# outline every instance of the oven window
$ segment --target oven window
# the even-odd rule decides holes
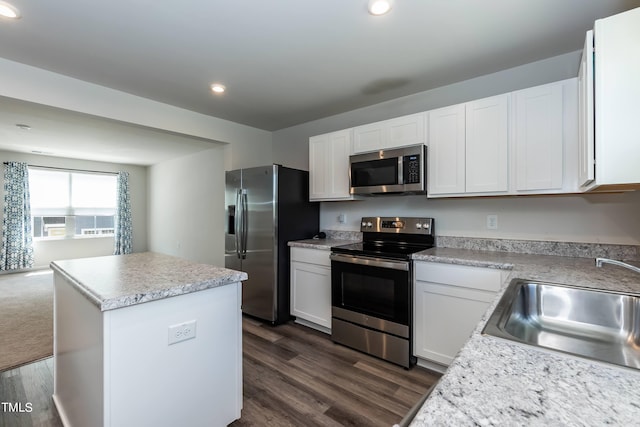
[[[356,308],[366,312],[377,317],[386,318],[393,318],[395,310],[394,304],[395,298],[395,288],[393,279],[387,278],[372,277],[354,273],[343,273],[342,277],[343,293],[342,303],[344,308]]]
[[[332,265],[332,304],[337,307],[394,322],[408,325],[410,312],[410,273],[406,271],[396,270],[378,267],[366,266],[334,261]]]
[[[352,163],[351,166],[351,187],[379,186],[386,185],[394,185],[398,183],[398,158],[391,158],[389,159],[383,159]]]

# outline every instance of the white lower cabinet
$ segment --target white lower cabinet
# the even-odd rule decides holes
[[[418,359],[418,364],[437,369],[438,365],[448,366],[470,336],[495,296],[509,272],[503,270],[419,261],[415,261],[414,313],[414,354]]]
[[[296,318],[295,322],[308,326],[326,333],[330,333],[331,323],[331,280],[330,251],[317,249],[292,247],[290,257],[291,262],[290,275],[291,290],[290,311]]]

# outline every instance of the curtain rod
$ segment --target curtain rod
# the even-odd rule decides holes
[[[91,170],[83,169],[67,168],[48,166],[29,164],[27,164],[28,167],[32,167],[45,169],[49,169],[65,171],[79,172],[83,172],[99,174],[105,174],[118,175],[118,172],[108,172]],[[3,162],[6,166],[9,162],[4,161],[6,162]]]

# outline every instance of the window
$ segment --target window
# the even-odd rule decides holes
[[[30,195],[33,233],[33,238],[53,238],[85,236],[84,237],[114,235],[117,194],[117,176],[112,174],[54,170],[30,167],[29,174]]]

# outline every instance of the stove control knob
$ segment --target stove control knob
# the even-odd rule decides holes
[[[367,225],[367,223],[363,221],[361,224],[362,227],[366,227]]]
[[[415,227],[417,228],[415,229],[420,229],[422,228],[422,224],[418,223],[416,223]]]
[[[366,226],[369,228],[372,227],[373,224],[371,222],[367,222]]]
[[[424,223],[423,226],[424,229],[429,229],[429,223]]]

